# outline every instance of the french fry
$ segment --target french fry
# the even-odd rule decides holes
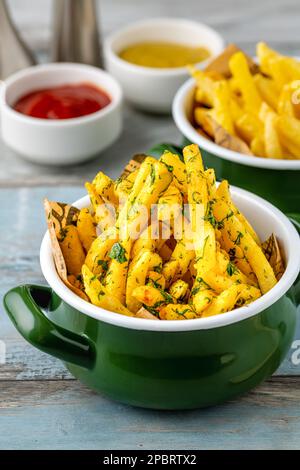
[[[115,222],[115,214],[113,213],[114,209],[111,204],[106,204],[102,198],[97,192],[93,184],[86,182],[85,186],[88,192],[94,211],[94,216],[97,223],[101,230],[104,231],[108,228],[114,226]]]
[[[289,83],[291,78],[289,72],[286,68],[286,59],[283,57],[278,57],[270,60],[268,65],[270,74],[273,79],[274,83],[277,88],[278,92],[280,92],[282,88],[285,84]]]
[[[178,155],[173,154],[169,151],[165,151],[160,158],[160,162],[166,165],[167,169],[172,173],[173,177],[173,183],[179,190],[182,194],[186,194],[187,192],[186,171],[184,163],[180,159]]]
[[[96,275],[91,272],[86,265],[82,265],[82,276],[84,284],[85,290],[92,303],[95,305],[110,311],[119,313],[128,316],[134,316],[131,312],[120,303],[118,299],[109,293],[107,291],[106,287],[102,284],[101,284]]]
[[[223,180],[219,185],[216,192],[217,197],[219,197],[224,200],[225,200],[229,207],[232,213],[238,218],[245,228],[256,242],[256,243],[260,245],[260,240],[257,234],[249,222],[246,218],[241,212],[234,204],[231,198],[230,194],[229,185],[227,180]]]
[[[210,107],[214,105],[214,93],[213,88],[214,84],[214,80],[202,71],[193,67],[189,67],[190,73],[196,79],[197,87],[195,97],[196,102],[203,104]]]
[[[86,252],[88,252],[93,241],[97,238],[95,223],[93,216],[90,213],[89,209],[85,208],[80,210],[78,217],[77,226],[78,234],[81,242]]]
[[[106,175],[102,172],[100,171],[95,177],[92,183],[98,195],[106,202],[113,204],[114,206],[118,206],[118,198],[114,190],[114,182]]]
[[[191,291],[191,297],[193,306],[197,314],[201,315],[206,308],[210,305],[216,294],[210,285],[206,282],[205,282],[203,278],[197,276],[194,283],[193,287]]]
[[[126,201],[128,196],[132,189],[139,170],[135,170],[127,176],[125,175],[117,179],[114,184],[114,192],[118,198],[119,199],[119,203],[121,206],[125,204]]]
[[[270,61],[274,59],[277,59],[281,57],[276,51],[270,48],[267,44],[263,42],[259,42],[256,47],[256,53],[259,60],[260,68],[263,73],[267,75],[271,75],[270,66]]]
[[[258,135],[254,137],[251,141],[250,146],[250,148],[253,154],[260,157],[264,157],[266,156],[266,152],[264,139],[264,135],[262,134],[263,135],[258,134]]]
[[[79,236],[77,228],[73,225],[68,225],[63,229],[61,230],[60,235],[58,240],[65,261],[68,274],[72,274],[77,277],[81,271],[81,267],[83,264],[85,259],[85,255]]]
[[[230,102],[231,100],[229,87],[226,81],[222,80],[214,83],[213,87],[214,97],[214,101],[212,115],[213,119],[217,122],[228,132],[232,135],[235,134],[233,121],[230,112]]]
[[[208,110],[207,108],[197,107],[196,107],[194,111],[194,118],[196,123],[203,128],[204,132],[211,137],[214,138],[215,134],[215,131],[211,120],[212,116],[212,110]]]
[[[122,234],[119,241],[119,245],[124,255],[121,260],[113,258],[105,281],[109,292],[113,293],[116,292],[119,300],[123,303],[125,302],[126,281],[128,266],[132,244],[132,229],[140,214],[139,206],[149,212],[153,204],[156,204],[160,196],[167,188],[172,180],[172,175],[163,163],[157,161],[151,157],[147,157],[141,166],[132,190],[128,197],[126,202],[120,213],[117,223],[118,230],[122,229]]]
[[[261,97],[263,101],[267,103],[275,111],[277,110],[278,102],[278,92],[273,80],[264,76],[260,74],[256,74],[253,78],[254,82]]]
[[[111,227],[104,232],[95,239],[92,243],[85,259],[85,264],[93,274],[100,275],[104,273],[105,274],[108,269],[110,259],[108,255],[113,246],[118,240],[118,235],[116,227]]]
[[[159,286],[158,287],[164,290],[166,285],[166,282],[164,276],[160,273],[156,271],[151,271],[150,269],[147,274],[147,284],[154,285],[155,287]]]
[[[245,108],[250,112],[256,114],[258,109],[259,109],[262,101],[254,83],[253,78],[250,72],[249,67],[245,56],[242,52],[238,52],[230,58],[229,65],[232,74],[238,85],[243,97],[245,104]]]
[[[162,305],[169,303],[176,303],[172,296],[165,291],[157,287],[147,284],[149,285],[140,286],[135,288],[132,294],[136,299],[144,305],[152,308],[157,310],[158,312]]]
[[[253,141],[257,135],[263,133],[263,126],[261,122],[258,117],[250,113],[245,113],[235,121],[235,126],[240,137],[249,144]]]
[[[160,257],[157,253],[153,253],[149,251],[145,251],[140,253],[137,257],[132,260],[129,266],[126,288],[126,303],[127,307],[131,312],[136,313],[142,306],[140,302],[133,296],[133,292],[135,288],[145,284],[148,271],[155,269],[161,271],[162,267],[162,261]]]
[[[283,116],[286,115],[291,117],[295,117],[294,109],[292,101],[292,96],[293,90],[291,86],[291,84],[287,84],[282,87],[282,88],[281,92],[279,96],[278,105],[278,109],[277,107],[278,114]]]
[[[180,320],[193,319],[197,318],[197,314],[194,309],[192,305],[186,304],[169,304],[161,308],[160,313],[160,318],[163,320]]]
[[[270,112],[266,114],[265,123],[265,128],[264,133],[265,139],[265,147],[266,157],[271,158],[279,159],[283,158],[283,151],[278,134],[277,129],[277,116]]]
[[[261,294],[258,288],[244,284],[235,284],[230,287],[214,298],[209,307],[205,309],[202,315],[203,317],[207,317],[224,313],[233,310],[238,301],[242,299],[244,303],[248,303],[255,300],[260,297]]]
[[[181,279],[179,279],[172,284],[169,289],[169,294],[170,292],[171,296],[177,300],[183,300],[186,296],[187,293],[189,289],[189,285],[184,281]]]
[[[284,145],[290,150],[291,147],[294,150],[300,148],[300,121],[293,117],[287,116],[279,116],[277,123],[277,128],[280,134],[284,139]],[[300,152],[293,151],[294,156],[300,158]],[[288,141],[292,145],[290,146],[285,145]]]
[[[235,246],[240,247],[257,278],[260,289],[263,294],[267,292],[277,283],[273,270],[261,249],[247,231],[243,225],[234,214],[233,215],[228,205],[223,199],[217,199],[213,207],[214,214],[218,222],[222,221],[223,225],[221,231],[225,231]]]

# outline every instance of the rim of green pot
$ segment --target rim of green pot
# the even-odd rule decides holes
[[[191,123],[188,117],[190,110],[191,102],[195,86],[195,81],[192,77],[182,85],[178,90],[174,98],[172,109],[173,118],[177,127],[182,133],[182,134],[192,142],[198,144],[201,148],[214,155],[226,160],[246,166],[276,170],[300,170],[300,160],[294,160],[274,159],[245,155],[241,153],[227,149],[221,146],[216,144],[198,133]]]
[[[297,231],[287,217],[275,207],[263,199],[247,191],[231,186],[231,194],[242,200],[244,205],[252,205],[255,214],[261,212],[261,221],[268,217],[276,221],[276,226],[281,234],[281,241],[285,247],[286,269],[281,279],[270,291],[251,304],[232,311],[211,317],[188,320],[160,321],[130,317],[107,311],[80,298],[69,289],[65,285],[59,277],[56,270],[53,258],[49,234],[47,230],[41,245],[40,256],[41,269],[46,280],[56,294],[68,304],[83,313],[98,320],[121,327],[139,330],[162,331],[174,332],[216,328],[241,321],[257,314],[269,307],[283,296],[293,284],[300,270],[300,239]],[[80,209],[90,205],[89,195],[77,200],[73,205]]]

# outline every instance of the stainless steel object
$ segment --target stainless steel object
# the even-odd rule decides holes
[[[34,57],[20,36],[12,20],[5,0],[0,0],[0,77],[4,79],[16,71],[32,65],[36,63]]]
[[[102,67],[103,63],[102,58],[102,50],[100,46],[100,39],[97,21],[97,12],[95,0],[54,0],[54,33],[52,49],[52,57],[54,61],[75,62],[84,63],[96,66]]]

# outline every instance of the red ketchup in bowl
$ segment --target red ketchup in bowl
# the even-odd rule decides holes
[[[91,83],[80,83],[78,84],[68,84],[46,89],[35,90],[21,97],[12,108],[27,116],[44,119],[68,119],[80,117],[94,113],[106,107],[111,101],[107,93]]]

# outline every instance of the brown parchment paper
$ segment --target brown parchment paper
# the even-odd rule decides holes
[[[285,265],[278,242],[275,235],[273,233],[266,241],[262,243],[262,249],[267,259],[272,267],[275,274],[277,281],[281,278],[285,270]]]
[[[44,206],[46,214],[46,218],[50,237],[53,256],[56,269],[59,276],[66,286],[72,290],[76,294],[85,300],[89,301],[89,300],[85,293],[68,281],[67,270],[65,262],[59,243],[60,236],[66,226],[76,223],[78,216],[79,210],[72,205],[51,201],[44,199]]]

